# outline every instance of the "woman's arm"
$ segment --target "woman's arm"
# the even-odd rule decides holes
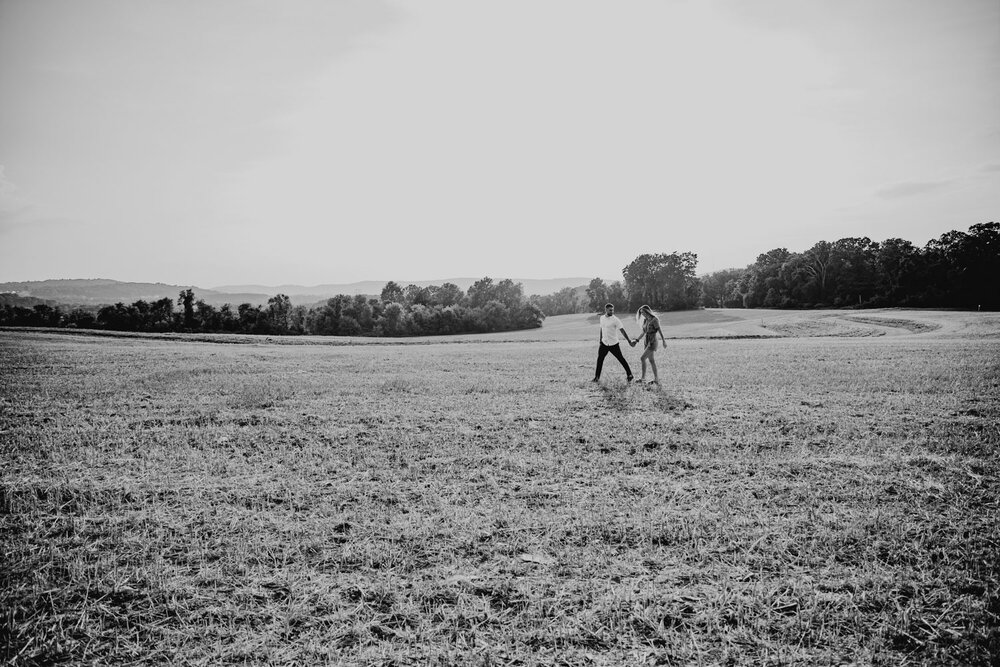
[[[620,331],[625,340],[629,342],[630,346],[634,347],[635,343],[629,335],[628,335],[626,330],[625,330],[623,326],[620,330]]]

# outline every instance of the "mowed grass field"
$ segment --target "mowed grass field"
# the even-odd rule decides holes
[[[592,384],[597,320],[586,315],[550,318],[540,330],[448,339],[381,340],[110,336],[0,330],[0,660],[5,664],[144,664],[599,665],[996,664],[1000,641],[1000,318],[995,314],[901,311],[704,311],[663,315],[668,344],[658,353],[661,387],[629,385],[619,364],[609,356],[601,384]],[[640,349],[624,348],[636,371]]]

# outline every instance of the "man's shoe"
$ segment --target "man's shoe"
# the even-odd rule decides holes
[[[599,382],[599,378],[597,376],[590,381],[594,383]]]
[[[634,376],[630,375],[628,376],[627,377],[627,382],[631,383],[634,379]]]

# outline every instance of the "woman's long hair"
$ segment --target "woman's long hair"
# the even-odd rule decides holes
[[[641,305],[636,314],[636,320],[637,324],[641,326],[644,324],[643,317],[644,312],[648,314],[647,317],[651,319],[658,319],[658,317],[651,309],[648,305]]]

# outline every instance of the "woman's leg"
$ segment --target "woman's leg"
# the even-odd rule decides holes
[[[655,361],[655,354],[653,350],[649,350],[649,362],[653,375],[653,381],[658,383],[658,376],[657,367]]]
[[[642,367],[642,371],[640,381],[645,380],[646,374],[647,359],[649,357],[651,361],[652,351],[647,347],[641,356],[640,359]],[[655,372],[655,366],[654,368],[654,374]]]

